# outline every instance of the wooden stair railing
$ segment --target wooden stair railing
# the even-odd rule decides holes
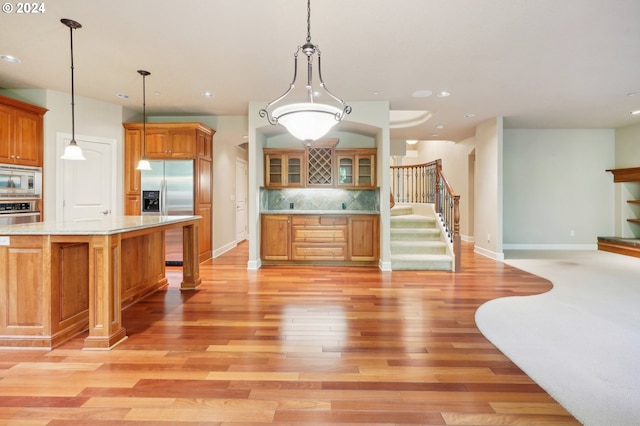
[[[454,271],[458,273],[461,269],[460,212],[459,207],[460,195],[456,194],[446,178],[442,170],[442,163],[439,159],[432,162],[407,166],[391,166],[392,197],[399,203],[429,203],[434,204],[435,211],[439,216],[453,246],[454,256]]]

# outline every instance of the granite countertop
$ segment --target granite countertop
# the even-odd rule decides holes
[[[261,214],[299,214],[332,215],[347,215],[370,214],[380,214],[380,212],[375,210],[313,210],[284,209],[286,210],[265,210],[261,211]]]
[[[0,226],[0,235],[109,235],[159,226],[175,224],[202,218],[199,216],[104,216],[106,217],[89,220],[58,222],[40,222]]]

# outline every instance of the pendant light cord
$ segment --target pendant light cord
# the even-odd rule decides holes
[[[70,36],[71,58],[71,95],[72,117],[72,142],[76,143],[75,142],[75,104],[74,97],[75,99],[74,84],[74,65],[73,42],[73,29],[74,28],[70,27]]]
[[[311,11],[310,4],[310,0],[308,0],[307,13],[307,36],[306,40],[309,44],[311,42],[310,27],[310,21]]]
[[[143,80],[143,142],[143,146],[142,159],[145,160],[146,158],[146,124],[147,120],[146,115],[146,76],[150,75],[150,72],[143,70],[136,71],[142,76]]]

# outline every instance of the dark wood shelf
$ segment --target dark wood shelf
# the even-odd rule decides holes
[[[614,182],[633,182],[640,181],[640,167],[633,167],[635,168],[612,169],[608,169],[605,171],[613,173],[614,177]]]

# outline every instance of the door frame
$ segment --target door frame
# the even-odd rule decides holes
[[[72,134],[58,132],[56,136],[56,179],[55,190],[57,195],[55,198],[55,221],[63,220],[64,216],[64,208],[63,204],[64,200],[64,167],[68,160],[63,160],[60,158],[63,154],[66,147],[72,139]],[[117,203],[118,195],[117,180],[117,140],[112,138],[106,138],[93,136],[75,135],[76,142],[81,148],[82,142],[99,143],[109,146],[111,161],[111,167],[109,181],[111,183],[110,200],[111,209],[112,213],[118,214]],[[92,179],[88,175],[86,179]]]
[[[245,200],[245,213],[244,217],[245,219],[243,237],[242,239],[238,239],[238,235],[239,234],[235,233],[235,239],[236,243],[238,243],[247,239],[248,239],[248,211],[247,207],[248,203],[248,162],[240,157],[236,157],[236,173],[235,192],[234,196],[235,200],[235,221],[236,226],[234,232],[237,230],[238,226],[237,220],[238,220],[237,210],[238,196],[239,191],[243,191]],[[239,183],[237,173],[238,167],[241,163],[245,170],[244,185],[243,189]]]

